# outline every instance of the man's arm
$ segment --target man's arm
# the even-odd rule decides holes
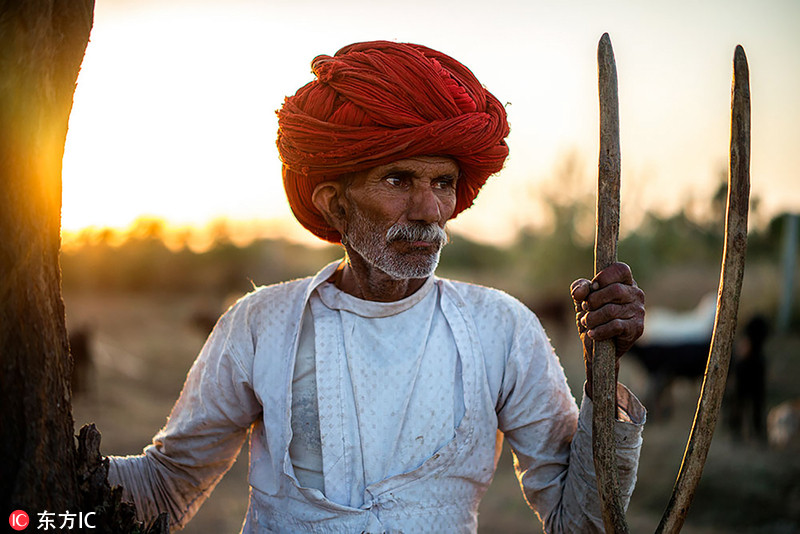
[[[215,328],[189,372],[182,391],[164,428],[158,432],[142,455],[110,458],[109,480],[111,484],[121,484],[124,488],[124,496],[134,502],[141,520],[149,519],[161,512],[169,511],[171,524],[181,528],[190,520],[227,470],[231,467],[243,444],[249,427],[261,411],[261,406],[251,388],[251,369],[240,356],[241,345],[249,343],[246,336],[236,330],[236,313],[235,309],[223,317]]]
[[[592,424],[593,410],[592,401],[584,392],[576,432],[570,447],[569,468],[564,485],[562,501],[545,520],[545,530],[549,533],[592,532],[605,533],[592,451]],[[637,472],[642,440],[642,432],[645,420],[645,409],[636,398],[624,385],[617,383],[617,402],[618,412],[627,422],[618,418],[614,425],[616,457],[619,476],[620,491],[623,507],[627,510],[637,479]]]
[[[561,365],[537,319],[531,315],[531,320],[516,328],[510,347],[498,410],[498,423],[514,453],[516,471],[527,502],[540,518],[548,533],[604,532],[592,455],[591,440],[592,401],[585,395],[579,412],[568,386]],[[618,388],[618,404],[623,421],[616,422],[617,454],[623,500],[627,506],[635,483],[645,411],[637,399],[621,384]]]

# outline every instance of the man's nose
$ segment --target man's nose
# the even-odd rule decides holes
[[[439,200],[430,185],[418,185],[412,189],[409,205],[408,218],[411,221],[423,222],[428,224],[440,222],[441,214]]]

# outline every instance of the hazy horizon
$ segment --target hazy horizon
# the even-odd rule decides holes
[[[774,1],[753,5],[743,2],[672,3],[669,8],[627,1],[604,7],[587,1],[565,5],[536,2],[499,1],[489,11],[479,2],[406,2],[400,7],[351,0],[334,4],[318,2],[196,1],[173,2],[97,0],[93,33],[78,82],[64,161],[63,226],[67,232],[94,225],[123,228],[142,215],[160,217],[175,225],[202,225],[216,219],[277,221],[283,233],[304,232],[292,219],[281,184],[275,140],[277,121],[274,113],[284,97],[312,79],[309,63],[316,54],[331,54],[349,42],[378,38],[427,44],[463,61],[506,106],[509,116],[511,154],[503,171],[490,179],[473,207],[453,222],[453,229],[481,240],[507,240],[524,224],[541,224],[542,202],[569,153],[577,155],[575,189],[561,192],[565,199],[593,194],[597,148],[596,44],[603,32],[610,32],[619,72],[623,187],[622,227],[638,224],[645,210],[665,215],[712,198],[727,163],[731,62],[736,43],[744,45],[750,64],[752,100],[752,191],[765,217],[800,209],[800,97],[800,35],[795,26],[800,17],[800,2]]]

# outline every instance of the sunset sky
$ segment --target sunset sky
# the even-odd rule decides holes
[[[291,218],[282,188],[275,140],[278,109],[284,98],[312,79],[309,61],[318,54],[331,54],[349,42],[378,39],[420,43],[440,50],[465,63],[508,108],[511,154],[502,173],[490,179],[473,208],[455,220],[454,228],[483,240],[509,239],[522,223],[541,223],[542,198],[567,153],[577,153],[588,180],[576,191],[564,191],[564,195],[584,195],[593,189],[598,145],[596,45],[603,32],[610,34],[616,55],[620,98],[624,228],[636,224],[645,209],[667,214],[691,203],[705,203],[717,188],[720,171],[726,167],[729,133],[731,65],[735,45],[743,44],[750,64],[752,101],[752,192],[761,198],[762,217],[788,210],[800,212],[800,2],[795,0],[741,1],[606,2],[456,1],[407,0],[401,3],[349,0],[332,2],[293,0],[254,1],[96,0],[94,28],[78,82],[65,155],[63,175],[63,226],[69,232],[91,225],[124,227],[142,214],[162,217],[174,224],[203,224],[215,217],[261,221],[265,228],[298,240],[305,234]]]

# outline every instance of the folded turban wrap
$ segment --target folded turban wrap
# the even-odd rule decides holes
[[[341,241],[339,233],[326,222],[311,200],[314,189],[320,182],[338,179],[342,175],[417,156],[447,156],[455,160],[460,168],[454,217],[470,206],[488,177],[501,169],[509,151],[504,139],[509,132],[505,110],[498,100],[484,88],[469,69],[449,56],[421,45],[374,41],[345,46],[333,56],[321,55],[312,60],[312,70],[317,78],[286,99],[278,113],[279,127],[277,144],[283,165],[283,181],[291,209],[301,224],[320,238],[333,242]]]

